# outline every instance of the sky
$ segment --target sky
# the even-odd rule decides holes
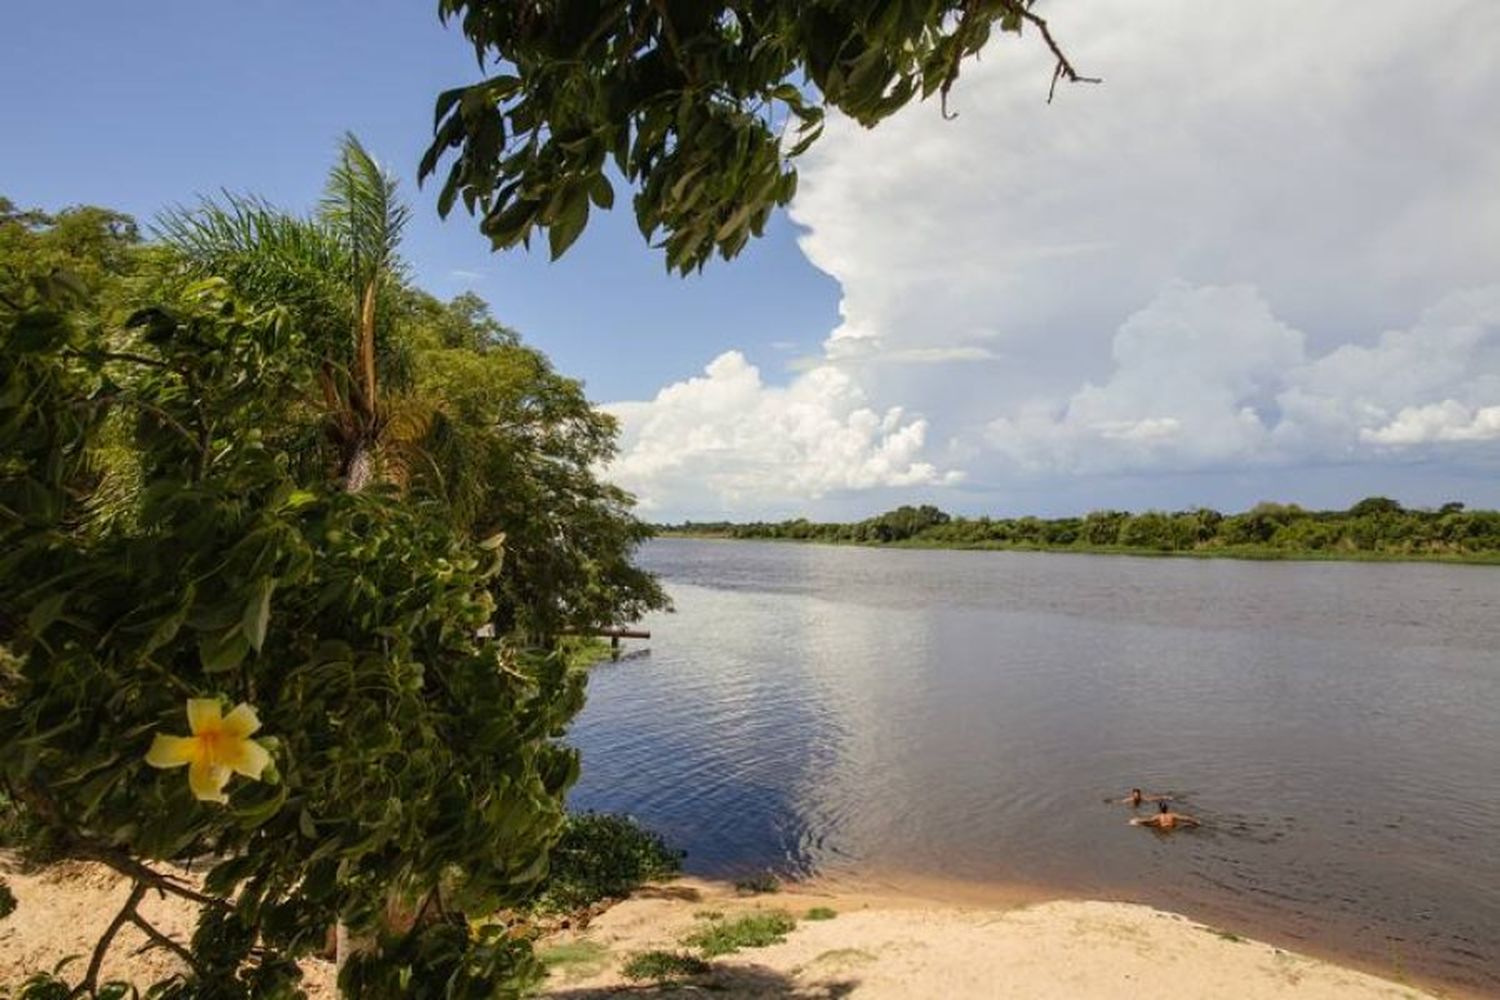
[[[918,103],[872,131],[838,118],[805,159],[797,200],[744,255],[686,279],[671,276],[625,212],[599,215],[565,260],[551,265],[543,252],[494,254],[461,209],[444,222],[414,180],[438,91],[479,78],[471,48],[423,2],[157,3],[26,4],[11,12],[0,48],[0,192],[23,205],[109,204],[142,217],[221,189],[256,193],[294,209],[313,205],[340,134],[351,129],[401,179],[416,208],[403,251],[419,283],[441,297],[472,289],[622,421],[621,454],[606,473],[637,494],[649,519],[858,518],[901,503],[931,502],[953,512],[1057,515],[1107,507],[1241,509],[1265,498],[1338,508],[1375,493],[1426,506],[1454,499],[1500,507],[1500,135],[1493,108],[1500,104],[1500,5],[1488,0],[1366,0],[1280,0],[1206,7],[1191,0],[1071,0],[1040,5],[1075,63],[1103,84],[1063,86],[1049,105],[1050,61],[1035,36],[998,36],[953,89],[951,120]]]

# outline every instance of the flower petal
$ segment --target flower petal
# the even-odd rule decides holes
[[[184,737],[156,734],[145,758],[149,765],[159,768],[171,768],[195,762],[200,755],[201,749],[197,740],[191,737]]]
[[[230,769],[221,765],[211,764],[202,760],[194,760],[189,769],[189,783],[194,796],[200,800],[227,803],[228,798],[222,791],[231,776]]]
[[[226,733],[236,737],[248,737],[257,731],[261,725],[256,712],[254,708],[248,704],[242,703],[235,707],[223,720],[223,728]]]
[[[271,755],[255,740],[243,739],[227,744],[221,754],[220,762],[237,773],[249,778],[258,780],[263,772],[271,763]]]
[[[197,735],[205,731],[213,731],[219,729],[222,723],[222,709],[217,699],[195,699],[187,700],[187,712],[190,728],[193,734]]]

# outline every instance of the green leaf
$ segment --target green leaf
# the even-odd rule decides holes
[[[591,199],[597,207],[607,210],[612,208],[614,201],[614,193],[612,185],[604,174],[600,173],[595,174],[590,184],[589,194]]]
[[[161,620],[148,638],[139,655],[144,658],[174,639],[187,617],[195,599],[197,586],[190,581],[185,588],[177,609],[171,614]]]
[[[204,670],[210,673],[227,671],[238,667],[250,650],[250,643],[242,632],[240,626],[236,626],[226,634],[219,637],[206,637],[200,641],[199,648],[200,661]]]
[[[241,622],[241,628],[250,646],[259,654],[263,645],[270,615],[270,601],[276,586],[276,580],[272,577],[262,577],[257,581],[245,606]]]
[[[68,592],[64,590],[49,596],[36,604],[27,616],[27,627],[33,636],[40,636],[54,622],[60,617],[63,606],[68,596]]]
[[[555,261],[563,255],[582,233],[587,223],[589,211],[589,201],[581,189],[565,202],[558,219],[548,230],[551,259]]]

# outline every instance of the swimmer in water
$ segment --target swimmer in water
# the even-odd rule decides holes
[[[1132,817],[1129,824],[1137,826],[1147,826],[1162,830],[1171,830],[1180,826],[1185,827],[1196,827],[1201,825],[1197,819],[1189,815],[1176,813],[1170,810],[1168,801],[1160,800],[1157,814],[1146,818],[1138,817]]]
[[[1140,788],[1131,788],[1130,794],[1118,801],[1123,804],[1127,804],[1133,808],[1137,808],[1145,802],[1164,802],[1168,800],[1169,796],[1165,794],[1144,794]]]

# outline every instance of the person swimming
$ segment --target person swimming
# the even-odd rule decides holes
[[[1131,825],[1140,826],[1147,826],[1162,830],[1172,830],[1179,826],[1188,827],[1196,827],[1202,825],[1196,818],[1186,814],[1181,814],[1170,810],[1168,801],[1161,799],[1158,804],[1158,813],[1149,817],[1132,817],[1129,821]]]
[[[1119,800],[1120,803],[1129,805],[1133,808],[1137,808],[1146,802],[1166,802],[1170,797],[1166,794],[1145,794],[1139,787],[1131,789],[1129,795]]]

